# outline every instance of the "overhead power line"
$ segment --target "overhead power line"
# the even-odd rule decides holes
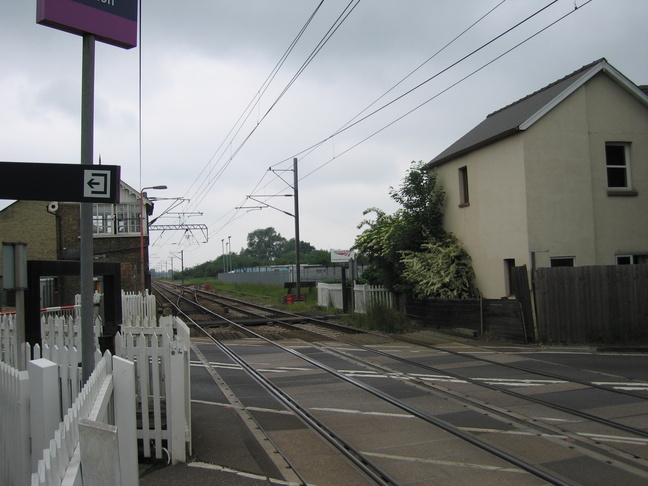
[[[351,0],[310,54],[267,110],[257,123],[233,152],[220,170],[204,185],[202,190],[197,194],[194,206],[199,205],[206,196],[208,192],[218,180],[234,159],[256,131],[261,124],[284,96],[303,72],[343,23],[355,9],[361,0]]]

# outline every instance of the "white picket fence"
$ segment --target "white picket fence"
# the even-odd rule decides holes
[[[31,477],[31,486],[62,485],[88,485],[105,484],[108,477],[111,484],[125,486],[139,484],[139,477],[135,431],[136,416],[133,390],[135,379],[133,363],[107,353],[99,362],[85,386],[54,432],[54,438],[48,442],[50,446],[43,450],[43,455]],[[32,397],[32,403],[37,400],[39,397]],[[48,396],[43,394],[43,402]]]
[[[186,461],[187,453],[191,454],[190,360],[190,339],[188,327],[178,318],[170,316],[160,318],[158,327],[122,326],[122,332],[117,334],[115,341],[116,354],[135,363],[137,380],[136,387],[138,414],[142,418],[137,430],[137,436],[142,442],[144,456],[163,459],[165,451],[169,455],[168,459],[173,463]]]
[[[108,454],[109,441],[102,441],[102,447],[98,449],[91,446],[97,428],[111,431],[116,437],[120,448],[119,457],[111,476],[118,478],[113,484],[138,485],[137,451],[134,428],[135,414],[134,394],[128,387],[134,387],[134,368],[127,361],[107,353],[98,362],[91,377],[67,409],[61,407],[59,383],[60,366],[44,357],[29,361],[27,371],[19,371],[4,363],[0,363],[0,402],[2,409],[0,424],[0,485],[93,485],[92,473]],[[119,373],[113,373],[113,365]],[[62,410],[68,410],[63,417]]]
[[[49,312],[41,316],[41,341],[44,347],[61,350],[65,348],[81,350],[81,321],[80,316],[68,315],[59,316]],[[21,369],[25,369],[29,356],[40,357],[40,355],[30,353],[23,353],[24,363],[18,363],[18,345],[16,341],[16,318],[14,313],[0,314],[0,361],[11,366]],[[101,334],[101,317],[96,317],[94,324],[95,348],[99,348],[98,338]],[[29,344],[25,349],[30,350]]]
[[[7,364],[16,368],[21,368],[18,365],[18,346],[16,342],[16,318],[14,313],[4,313],[0,315],[0,362]]]
[[[0,314],[0,485],[15,485],[30,484],[37,485],[77,485],[106,484],[105,479],[110,478],[110,484],[137,485],[138,438],[142,443],[145,457],[163,458],[166,452],[173,463],[186,461],[187,453],[191,454],[191,435],[189,330],[181,320],[172,316],[157,319],[153,296],[126,296],[127,308],[122,311],[127,318],[120,334],[116,336],[116,354],[107,365],[97,351],[95,372],[101,384],[97,395],[91,378],[81,391],[80,348],[80,328],[78,320],[70,316],[48,316],[42,319],[43,345],[31,349],[26,345],[26,356],[34,356],[34,360],[27,363],[27,371],[18,371],[16,364],[15,318],[13,314]],[[133,437],[125,441],[112,421],[118,422],[124,393],[142,417],[138,425],[133,417],[128,427]],[[132,363],[133,371],[132,383],[115,403],[117,367],[111,374],[113,363],[119,363],[121,376],[125,363]],[[84,463],[83,478],[70,472],[67,463],[68,459],[78,468],[79,460]],[[47,378],[37,379],[41,368],[46,369]],[[92,457],[100,452],[111,459],[102,462],[103,457]],[[76,475],[69,483],[61,474]],[[119,471],[106,471],[115,464],[119,464]],[[32,451],[45,451],[43,455],[30,453],[30,438]],[[76,405],[80,399],[92,405]],[[119,446],[107,449],[116,439]],[[96,454],[93,448],[92,443],[100,444]],[[81,439],[81,448],[71,445]],[[88,416],[85,412],[87,407],[94,411]],[[69,412],[78,408],[85,411]],[[85,434],[87,447],[83,445]]]
[[[362,284],[355,284],[353,290],[353,312],[361,313],[365,313],[369,305],[377,304],[387,307],[394,308],[396,300],[393,293],[381,287]],[[318,305],[325,307],[332,307],[338,309],[343,309],[342,284],[328,284],[319,282],[317,287],[318,291]]]
[[[154,328],[158,326],[157,313],[157,303],[154,295],[149,294],[147,289],[146,294],[134,293],[127,293],[122,290],[122,326],[127,327],[149,327]]]

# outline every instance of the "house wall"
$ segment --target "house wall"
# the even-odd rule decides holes
[[[517,266],[529,263],[527,221],[524,184],[525,178],[524,166],[519,162],[523,154],[522,136],[515,135],[438,167],[438,177],[446,192],[444,223],[445,229],[458,237],[470,255],[476,275],[476,284],[483,295],[489,298],[500,298],[508,294],[504,259],[514,259]],[[460,208],[459,169],[464,166],[468,168],[469,205]]]
[[[594,199],[596,251],[596,264],[602,265],[616,264],[616,254],[648,254],[648,107],[640,103],[626,91],[622,89],[606,76],[599,75],[586,85],[589,99],[594,101],[588,103],[591,162]],[[605,142],[631,142],[630,159],[633,188],[636,192],[634,196],[610,196],[606,188],[605,154],[604,150]]]
[[[592,265],[596,263],[594,225],[593,194],[588,133],[589,125],[587,106],[588,98],[585,88],[581,87],[524,132],[524,157],[526,168],[526,179],[527,209],[529,220],[529,244],[528,251],[535,250],[536,267],[550,266],[552,257],[575,257],[574,265]]]
[[[575,266],[594,265],[615,265],[617,254],[648,254],[648,214],[645,210],[648,187],[648,168],[644,161],[648,159],[648,108],[602,72],[588,82],[537,122],[524,134],[529,220],[529,237],[530,249],[545,250],[536,254],[537,267],[550,266],[550,257],[573,256]],[[633,184],[636,191],[624,196],[610,195],[607,189],[605,142],[631,142],[631,168]]]
[[[28,243],[27,252],[28,259],[57,259],[56,248],[56,216],[46,211],[47,203],[40,201],[17,201],[0,212],[0,242],[19,242]],[[2,274],[2,258],[0,258],[0,274]]]
[[[565,99],[526,130],[446,163],[438,168],[439,180],[447,193],[444,220],[445,229],[457,235],[471,256],[476,275],[476,284],[486,299],[507,296],[504,259],[515,259],[515,265],[532,266],[531,253],[535,254],[535,267],[550,267],[552,257],[574,257],[575,266],[616,264],[616,254],[648,254],[648,163],[648,108],[608,76],[600,73]],[[605,142],[631,142],[631,170],[634,192],[624,196],[610,195],[607,189]],[[459,207],[460,198],[458,169],[468,167],[470,206]]]
[[[95,235],[93,239],[93,252],[95,260],[121,262],[121,283],[122,289],[128,292],[141,291],[141,274],[140,239],[139,235]],[[63,253],[72,256],[76,254],[77,260],[80,243],[80,226],[79,205],[75,203],[61,203],[59,207],[59,214],[63,223],[61,231],[61,237]],[[67,277],[66,281],[71,290],[72,295],[79,292],[77,278]],[[148,252],[148,236],[144,235],[144,250],[146,259]]]

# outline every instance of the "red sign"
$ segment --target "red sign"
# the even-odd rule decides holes
[[[37,23],[75,34],[82,35],[86,33],[95,35],[97,40],[123,48],[131,48],[137,46],[137,21],[138,7],[137,0],[37,0]]]

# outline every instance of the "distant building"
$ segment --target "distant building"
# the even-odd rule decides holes
[[[485,297],[496,298],[510,296],[509,270],[514,266],[526,265],[531,267],[603,265],[648,263],[648,95],[605,60],[601,59],[492,114],[427,164],[427,168],[435,168],[447,195],[444,220],[445,228],[460,239],[472,258],[477,285]]]
[[[76,203],[32,201],[17,201],[0,211],[0,241],[5,242],[20,242],[27,243],[28,260],[79,260],[80,240],[80,205]],[[97,261],[119,262],[121,267],[121,288],[126,291],[141,291],[140,224],[140,193],[122,181],[121,185],[120,204],[93,204],[94,258]],[[74,301],[74,295],[79,293],[79,279],[75,277],[62,277],[53,275],[54,282],[52,294],[45,303],[49,305],[71,305]],[[148,224],[144,224],[144,272],[148,277]],[[147,222],[153,210],[153,203],[144,195],[144,205]],[[3,306],[12,306],[11,297],[5,295],[0,303]],[[101,290],[101,277],[95,277],[95,288]],[[2,264],[0,260],[0,275],[2,275]]]

